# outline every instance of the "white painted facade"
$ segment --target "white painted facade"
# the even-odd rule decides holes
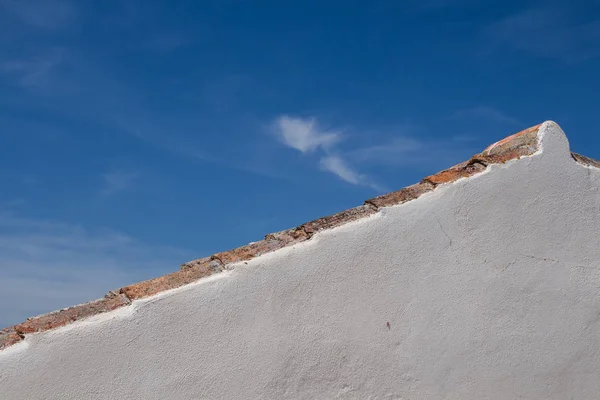
[[[462,399],[600,399],[600,169],[583,166],[572,159],[566,137],[556,124],[546,123],[541,127],[542,149],[533,156],[490,167],[484,173],[443,186],[406,204],[390,207],[373,216],[318,234],[312,240],[236,265],[233,270],[148,299],[135,301],[134,305],[49,332],[28,336],[23,342],[0,352],[0,398],[13,400],[58,399]]]

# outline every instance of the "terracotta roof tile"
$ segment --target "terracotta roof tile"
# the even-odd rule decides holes
[[[267,235],[263,240],[256,242],[227,251],[215,254],[210,258],[218,260],[224,264],[229,264],[250,259],[266,253],[271,252],[290,245],[291,244],[306,240],[308,236],[304,230],[300,228],[298,228]]]
[[[20,334],[32,333],[50,330],[87,317],[113,310],[126,305],[130,304],[130,300],[124,295],[109,293],[106,297],[87,303],[35,317],[30,318],[26,321],[14,327],[15,331]]]
[[[353,208],[348,209],[338,213],[311,221],[300,226],[309,236],[311,236],[320,231],[333,228],[356,220],[376,213],[378,209],[370,204],[367,204]]]
[[[474,160],[487,164],[499,163],[503,163],[510,160],[534,154],[538,150],[539,144],[538,131],[542,124],[538,124],[508,137],[489,146],[481,153],[473,157]]]
[[[375,197],[366,201],[367,204],[370,204],[378,208],[401,204],[419,197],[423,194],[434,189],[435,185],[430,182],[422,182],[404,188],[397,191]]]
[[[193,282],[201,278],[223,271],[223,264],[210,258],[199,259],[193,262],[194,264],[180,270],[167,275],[134,284],[121,288],[120,292],[132,300],[147,297],[166,290],[174,289]]]
[[[469,177],[485,170],[486,166],[487,165],[477,160],[471,160],[457,165],[433,175],[427,177],[423,180],[436,185],[453,182],[461,178]]]
[[[22,340],[22,336],[17,333],[13,326],[12,328],[8,328],[0,330],[0,350],[4,350],[3,349],[17,343]]]
[[[507,161],[534,154],[539,148],[538,128],[542,125],[536,125],[495,143],[467,161],[425,178],[421,182],[403,189],[367,200],[364,205],[311,221],[294,228],[266,235],[263,240],[210,256],[194,260],[181,265],[180,270],[167,275],[130,285],[110,293],[102,299],[29,319],[23,323],[0,331],[0,350],[20,341],[25,333],[40,332],[62,326],[71,322],[128,305],[131,301],[183,286],[226,269],[229,264],[251,259],[260,255],[308,240],[317,232],[339,226],[377,213],[380,208],[397,205],[416,199],[425,193],[434,190],[437,186],[475,175],[485,170],[487,165]],[[573,153],[573,158],[583,164],[600,168],[600,162]]]

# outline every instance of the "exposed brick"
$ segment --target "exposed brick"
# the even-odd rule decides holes
[[[40,332],[56,328],[78,320],[98,314],[110,311],[129,304],[130,302],[126,296],[118,294],[110,294],[103,298],[87,303],[39,316],[31,318],[24,322],[15,326],[17,332],[22,334]]]
[[[124,294],[132,300],[142,298],[153,295],[160,292],[180,287],[193,282],[197,280],[211,275],[220,271],[220,269],[213,268],[209,263],[203,263],[163,276],[124,287],[120,289],[120,293]]]
[[[13,326],[12,328],[7,328],[0,330],[0,351],[12,345],[17,343],[23,339],[16,331]]]
[[[368,200],[364,203],[370,204],[378,208],[383,207],[391,206],[404,203],[408,201],[413,200],[419,197],[423,194],[434,189],[435,185],[429,182],[422,182],[404,188],[400,190],[386,194]]]
[[[578,162],[584,165],[593,167],[600,168],[600,161],[592,159],[588,157],[581,155],[577,153],[571,153],[573,158]]]
[[[311,221],[304,224],[301,227],[310,235],[322,230],[329,229],[348,223],[373,214],[377,212],[376,208],[369,204],[365,204],[354,208],[348,209],[338,213]]]
[[[476,174],[484,170],[485,170],[486,166],[478,162],[472,161],[467,161],[440,172],[436,174],[426,177],[424,181],[437,185],[445,183],[453,182],[461,178],[468,177]]]

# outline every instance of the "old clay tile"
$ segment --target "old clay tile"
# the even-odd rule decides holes
[[[426,177],[423,181],[430,182],[435,185],[446,183],[453,182],[461,178],[468,177],[478,173],[485,170],[486,166],[476,161],[468,161],[457,165],[433,175]]]
[[[397,191],[375,197],[366,201],[365,203],[373,205],[377,208],[391,206],[404,203],[408,201],[413,200],[419,197],[423,194],[434,189],[435,185],[425,181],[409,186]]]
[[[220,261],[225,265],[237,262],[251,259],[255,257],[281,248],[285,246],[284,243],[277,240],[264,239],[260,241],[256,242],[227,251],[215,254],[212,258]]]
[[[301,226],[307,234],[311,236],[315,233],[322,230],[329,229],[348,223],[373,214],[377,212],[376,208],[369,204],[365,204],[360,206],[345,210],[341,212],[314,220],[306,223]]]
[[[539,142],[538,137],[538,132],[540,124],[519,132],[489,146],[481,153],[473,157],[473,159],[487,164],[502,163],[525,156],[533,155],[538,149]]]
[[[8,328],[0,330],[0,350],[2,350],[17,343],[22,340],[22,336],[17,333],[13,326],[12,328]]]
[[[23,334],[41,332],[56,328],[81,319],[113,310],[130,304],[129,300],[126,296],[118,294],[109,294],[104,298],[58,311],[31,318],[24,322],[15,326],[16,333]]]
[[[308,236],[304,230],[300,228],[295,228],[266,235],[263,240],[256,242],[227,251],[215,254],[210,258],[221,261],[225,265],[251,259],[260,255],[271,252],[301,241],[308,239]]]
[[[306,232],[302,227],[293,228],[277,232],[268,234],[265,236],[265,240],[275,240],[280,242],[285,245],[288,245],[301,242],[309,238]]]
[[[499,153],[507,150],[513,148],[533,145],[537,147],[537,133],[542,124],[536,125],[509,136],[487,147],[483,152],[483,154],[490,155]]]
[[[204,262],[163,276],[134,284],[121,288],[120,292],[132,300],[147,297],[167,290],[174,289],[193,282],[201,278],[209,276],[222,270],[222,267],[216,268],[208,262]]]

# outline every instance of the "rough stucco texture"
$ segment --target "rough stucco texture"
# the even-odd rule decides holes
[[[0,397],[10,399],[335,399],[596,399],[600,390],[600,169],[579,165],[570,155],[566,138],[556,124],[546,123],[540,128],[543,150],[533,156],[489,168],[485,173],[440,187],[414,201],[394,207],[351,224],[317,234],[313,240],[239,264],[232,271],[151,299],[135,301],[128,309],[105,314],[102,320],[77,322],[68,327],[27,337],[24,342],[0,353]]]

